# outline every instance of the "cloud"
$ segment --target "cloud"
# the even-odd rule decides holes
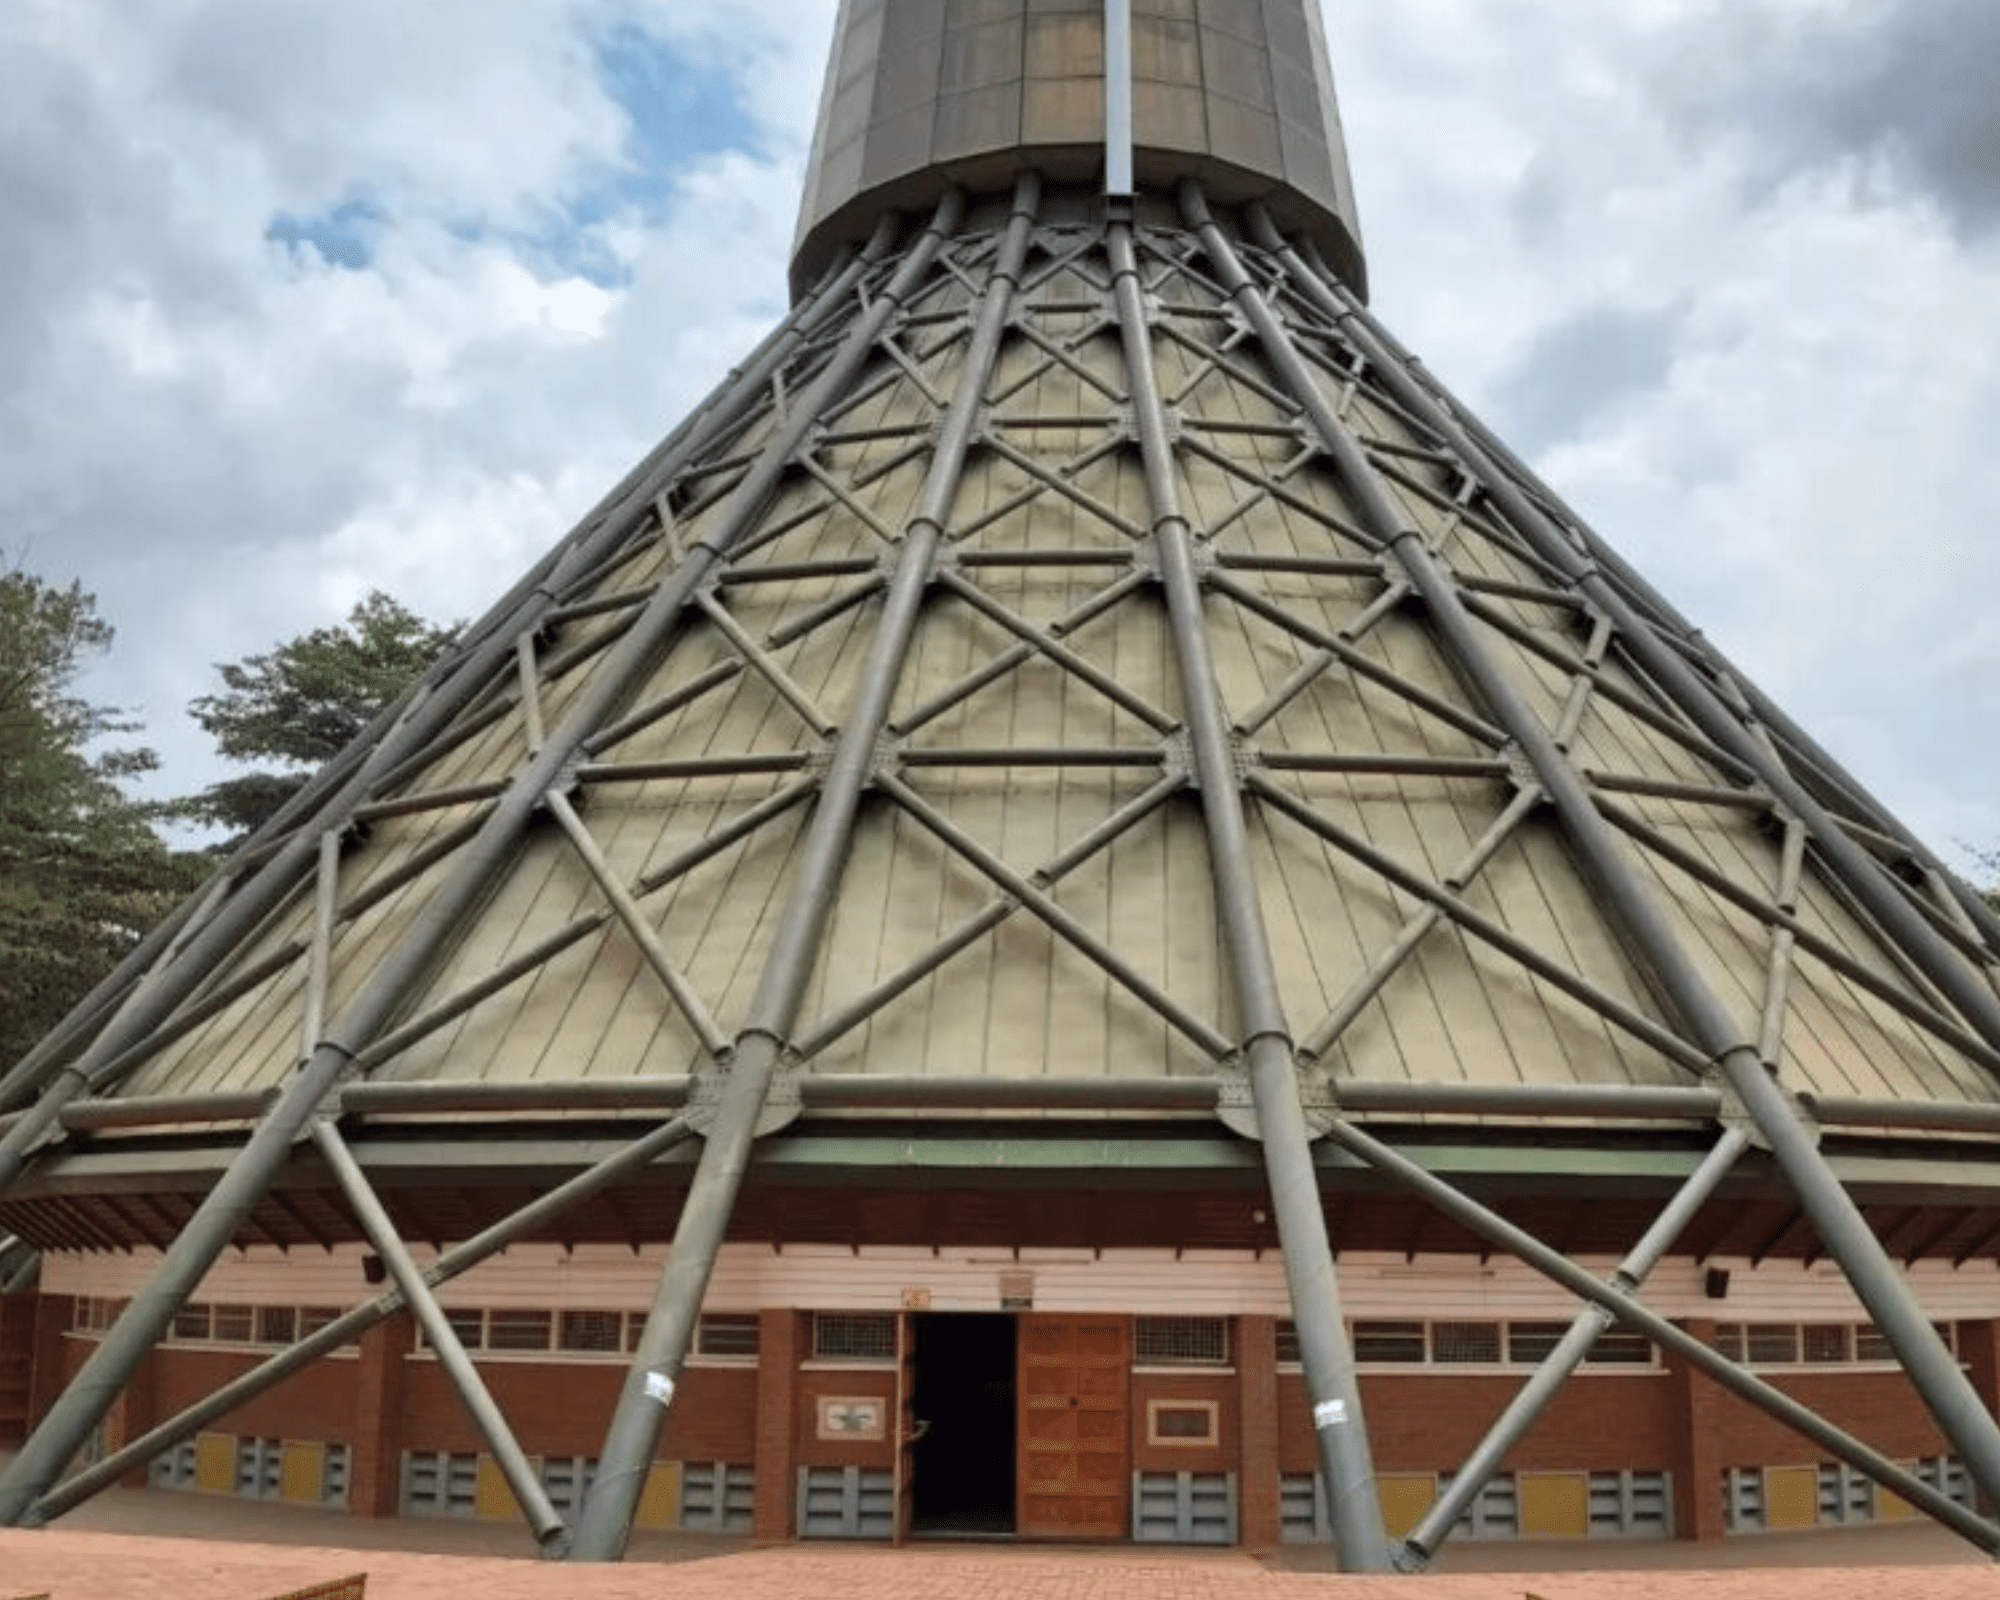
[[[1960,3],[1912,7],[1844,0],[1658,0],[1579,10],[1512,0],[1440,0],[1420,8],[1336,7],[1329,16],[1379,310],[1407,343],[1752,676],[1935,845],[2000,839],[2000,757],[1979,733],[2000,715],[2000,641],[1977,618],[2000,576],[2000,549],[1989,532],[2000,489],[1990,446],[2000,415],[2000,246],[1987,225],[1996,150],[1993,106],[1980,81],[2000,11]]]
[[[1687,314],[1686,307],[1651,309],[1600,305],[1582,308],[1540,333],[1496,384],[1497,400],[1516,421],[1508,442],[1515,450],[1534,453],[1571,438],[1588,422],[1601,426],[1608,413],[1659,390],[1669,377]]]
[[[1753,129],[1762,146],[1750,172],[1762,184],[1775,185],[1802,173],[1839,170],[1861,194],[1920,193],[1967,233],[1987,233],[2000,218],[2000,102],[1992,93],[1992,65],[2000,55],[2000,11],[1984,0],[1929,0],[1919,5],[1895,5],[1882,0],[1845,0],[1813,7],[1746,7],[1718,16],[1664,63],[1658,77],[1664,101],[1690,133],[1705,125]]]
[[[253,0],[12,0],[0,28],[0,544],[53,578],[83,577],[121,637],[93,692],[141,709],[165,759],[160,788],[184,793],[215,776],[207,739],[180,714],[210,668],[332,619],[376,583],[439,616],[473,615],[755,343],[784,309],[784,269],[835,0],[344,0],[338,7]],[[1427,0],[1423,6],[1332,6],[1328,18],[1379,308],[1392,328],[1762,683],[1935,841],[2000,839],[2000,760],[1967,732],[2000,718],[2000,641],[1975,615],[2000,573],[1987,523],[2000,499],[2000,245],[1990,229],[1994,113],[1979,81],[2000,15],[1969,0],[1638,0],[1581,9],[1532,0]]]
[[[24,0],[0,12],[0,202],[9,228],[0,285],[0,545],[54,577],[82,576],[121,635],[92,692],[141,711],[166,760],[159,787],[184,792],[212,776],[208,742],[181,713],[215,663],[336,617],[358,593],[381,583],[443,616],[477,612],[782,312],[783,270],[811,113],[789,103],[823,57],[831,1],[745,6],[722,0],[536,0],[276,6],[257,0],[166,0],[138,9],[104,0]]]

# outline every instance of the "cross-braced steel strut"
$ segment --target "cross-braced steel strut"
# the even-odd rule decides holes
[[[1398,1563],[1414,1570],[1429,1564],[1513,1449],[1536,1423],[1615,1317],[1602,1304],[1586,1303],[1560,1338],[1403,1541]],[[1635,1292],[1703,1206],[1707,1204],[1751,1141],[1741,1129],[1727,1129],[1709,1154],[1611,1275],[1611,1282],[1627,1294]]]
[[[539,750],[512,779],[435,893],[417,911],[402,941],[346,1006],[167,1250],[147,1283],[126,1308],[0,1479],[0,1525],[16,1524],[85,1441],[220,1253],[230,1244],[307,1124],[364,1051],[435,969],[553,791],[565,786],[572,763],[638,685],[711,572],[752,525],[783,474],[790,447],[765,453],[735,490],[714,528],[690,549],[645,604]],[[890,308],[880,303],[851,327],[832,366],[816,382],[826,399],[865,356]],[[317,853],[317,838],[304,831],[292,841],[308,863]],[[43,1098],[73,1097],[82,1084],[73,1074]],[[511,637],[499,643],[499,660],[511,656]],[[800,437],[812,413],[790,424]],[[13,1145],[19,1126],[0,1147],[1,1156]]]
[[[39,1090],[34,1106],[0,1138],[0,1192],[5,1192],[71,1099],[107,1087],[112,1073],[137,1063],[133,1051],[213,974],[216,963],[289,896],[313,869],[323,833],[335,832],[388,774],[435,742],[508,660],[520,635],[537,627],[565,586],[629,537],[664,483],[745,410],[789,353],[838,306],[893,239],[894,221],[886,216],[867,248],[829,272],[826,282],[784,321],[721,389],[652,452],[476,626],[466,646],[443,660],[252,839],[251,850],[267,837],[277,851],[207,914],[201,895],[187,902],[190,925],[177,946],[178,917],[141,945],[99,989],[108,1005],[122,983],[131,987],[116,1012],[75,1061],[57,1066],[78,1031],[67,1022],[0,1079],[0,1106]],[[318,826],[285,833],[310,803]]]
[[[2000,1554],[2000,1527],[1952,1500],[1884,1454],[1828,1422],[1782,1390],[1725,1357],[1684,1328],[1648,1308],[1620,1284],[1606,1281],[1343,1118],[1331,1125],[1328,1138],[1371,1167],[1429,1201],[1436,1209],[1593,1305],[1600,1307],[1716,1382],[1905,1499],[1988,1554]]]
[[[1350,1340],[1347,1335],[1288,1029],[1268,940],[1231,742],[1208,644],[1191,530],[1180,503],[1129,221],[1113,217],[1108,238],[1114,297],[1152,517],[1152,543],[1169,614],[1214,882],[1261,1141],[1341,1566],[1346,1571],[1386,1571],[1390,1561]]]
[[[1514,478],[1406,366],[1364,307],[1311,269],[1260,208],[1251,208],[1251,234],[1283,263],[1301,293],[1331,318],[1369,361],[1373,372],[1396,401],[1452,447],[1530,547],[1615,623],[1620,643],[1662,684],[1705,736],[1754,773],[1807,828],[1813,845],[1869,912],[1990,1045],[2000,1047],[2000,999],[1915,907],[1874,857],[1864,850],[1768,746],[1754,735],[1652,622],[1642,617],[1595,559],[1584,554],[1515,483]],[[1981,928],[1991,937],[1991,921]]]
[[[1493,657],[1450,577],[1380,485],[1368,458],[1320,389],[1281,323],[1212,216],[1197,185],[1182,184],[1181,206],[1225,288],[1251,325],[1266,355],[1309,420],[1368,533],[1380,543],[1423,602],[1445,648],[1532,767],[1577,861],[1683,1021],[1760,1133],[1819,1233],[1984,1493],[2000,1501],[2000,1430],[1820,1151],[1815,1136],[1759,1057],[1756,1037],[1741,1031],[1675,934],[1588,793],[1574,765]]]
[[[24,1520],[39,1523],[56,1518],[116,1483],[129,1472],[208,1427],[252,1399],[360,1337],[405,1306],[402,1288],[392,1286],[374,1299],[344,1313],[283,1351],[278,1351],[189,1406],[41,1495]],[[444,1251],[420,1276],[424,1285],[431,1289],[452,1280],[615,1184],[630,1180],[694,1134],[685,1118],[675,1117],[579,1172],[504,1219]]]
[[[999,258],[987,283],[954,400],[947,411],[916,511],[907,525],[853,704],[841,727],[778,929],[725,1077],[721,1100],[604,1445],[571,1551],[576,1560],[617,1560],[623,1552],[666,1409],[671,1403],[734,1202],[744,1179],[769,1088],[783,1059],[824,935],[895,688],[923,605],[1006,325],[1040,196],[1040,179],[1030,172],[1019,181]],[[910,297],[959,223],[963,199],[953,190],[877,305],[886,315]]]

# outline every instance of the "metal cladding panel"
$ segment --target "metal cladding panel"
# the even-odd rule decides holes
[[[1004,189],[1027,166],[1069,180],[1102,174],[1106,133],[1105,6],[1095,0],[848,0],[837,23],[791,268],[794,291],[803,294],[844,243],[859,243],[885,208],[924,209],[950,183],[985,191]],[[1139,191],[1170,198],[1177,180],[1193,174],[1223,200],[1265,199],[1289,224],[1309,231],[1351,284],[1365,294],[1365,267],[1326,39],[1316,0],[1231,0],[1198,6],[1177,0],[1132,0],[1133,155]]]

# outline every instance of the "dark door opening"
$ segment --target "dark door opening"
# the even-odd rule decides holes
[[[911,1455],[911,1532],[919,1538],[1010,1537],[1015,1529],[1016,1414],[1016,1320],[1012,1315],[921,1313],[910,1318],[914,1350],[914,1415],[924,1426]]]

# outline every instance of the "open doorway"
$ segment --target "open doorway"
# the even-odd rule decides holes
[[[1006,1314],[918,1313],[911,1317],[914,1360],[914,1414],[925,1426],[913,1449],[911,1463],[911,1533],[920,1538],[986,1538],[1011,1536],[1015,1529],[1016,1417],[1016,1318]]]

